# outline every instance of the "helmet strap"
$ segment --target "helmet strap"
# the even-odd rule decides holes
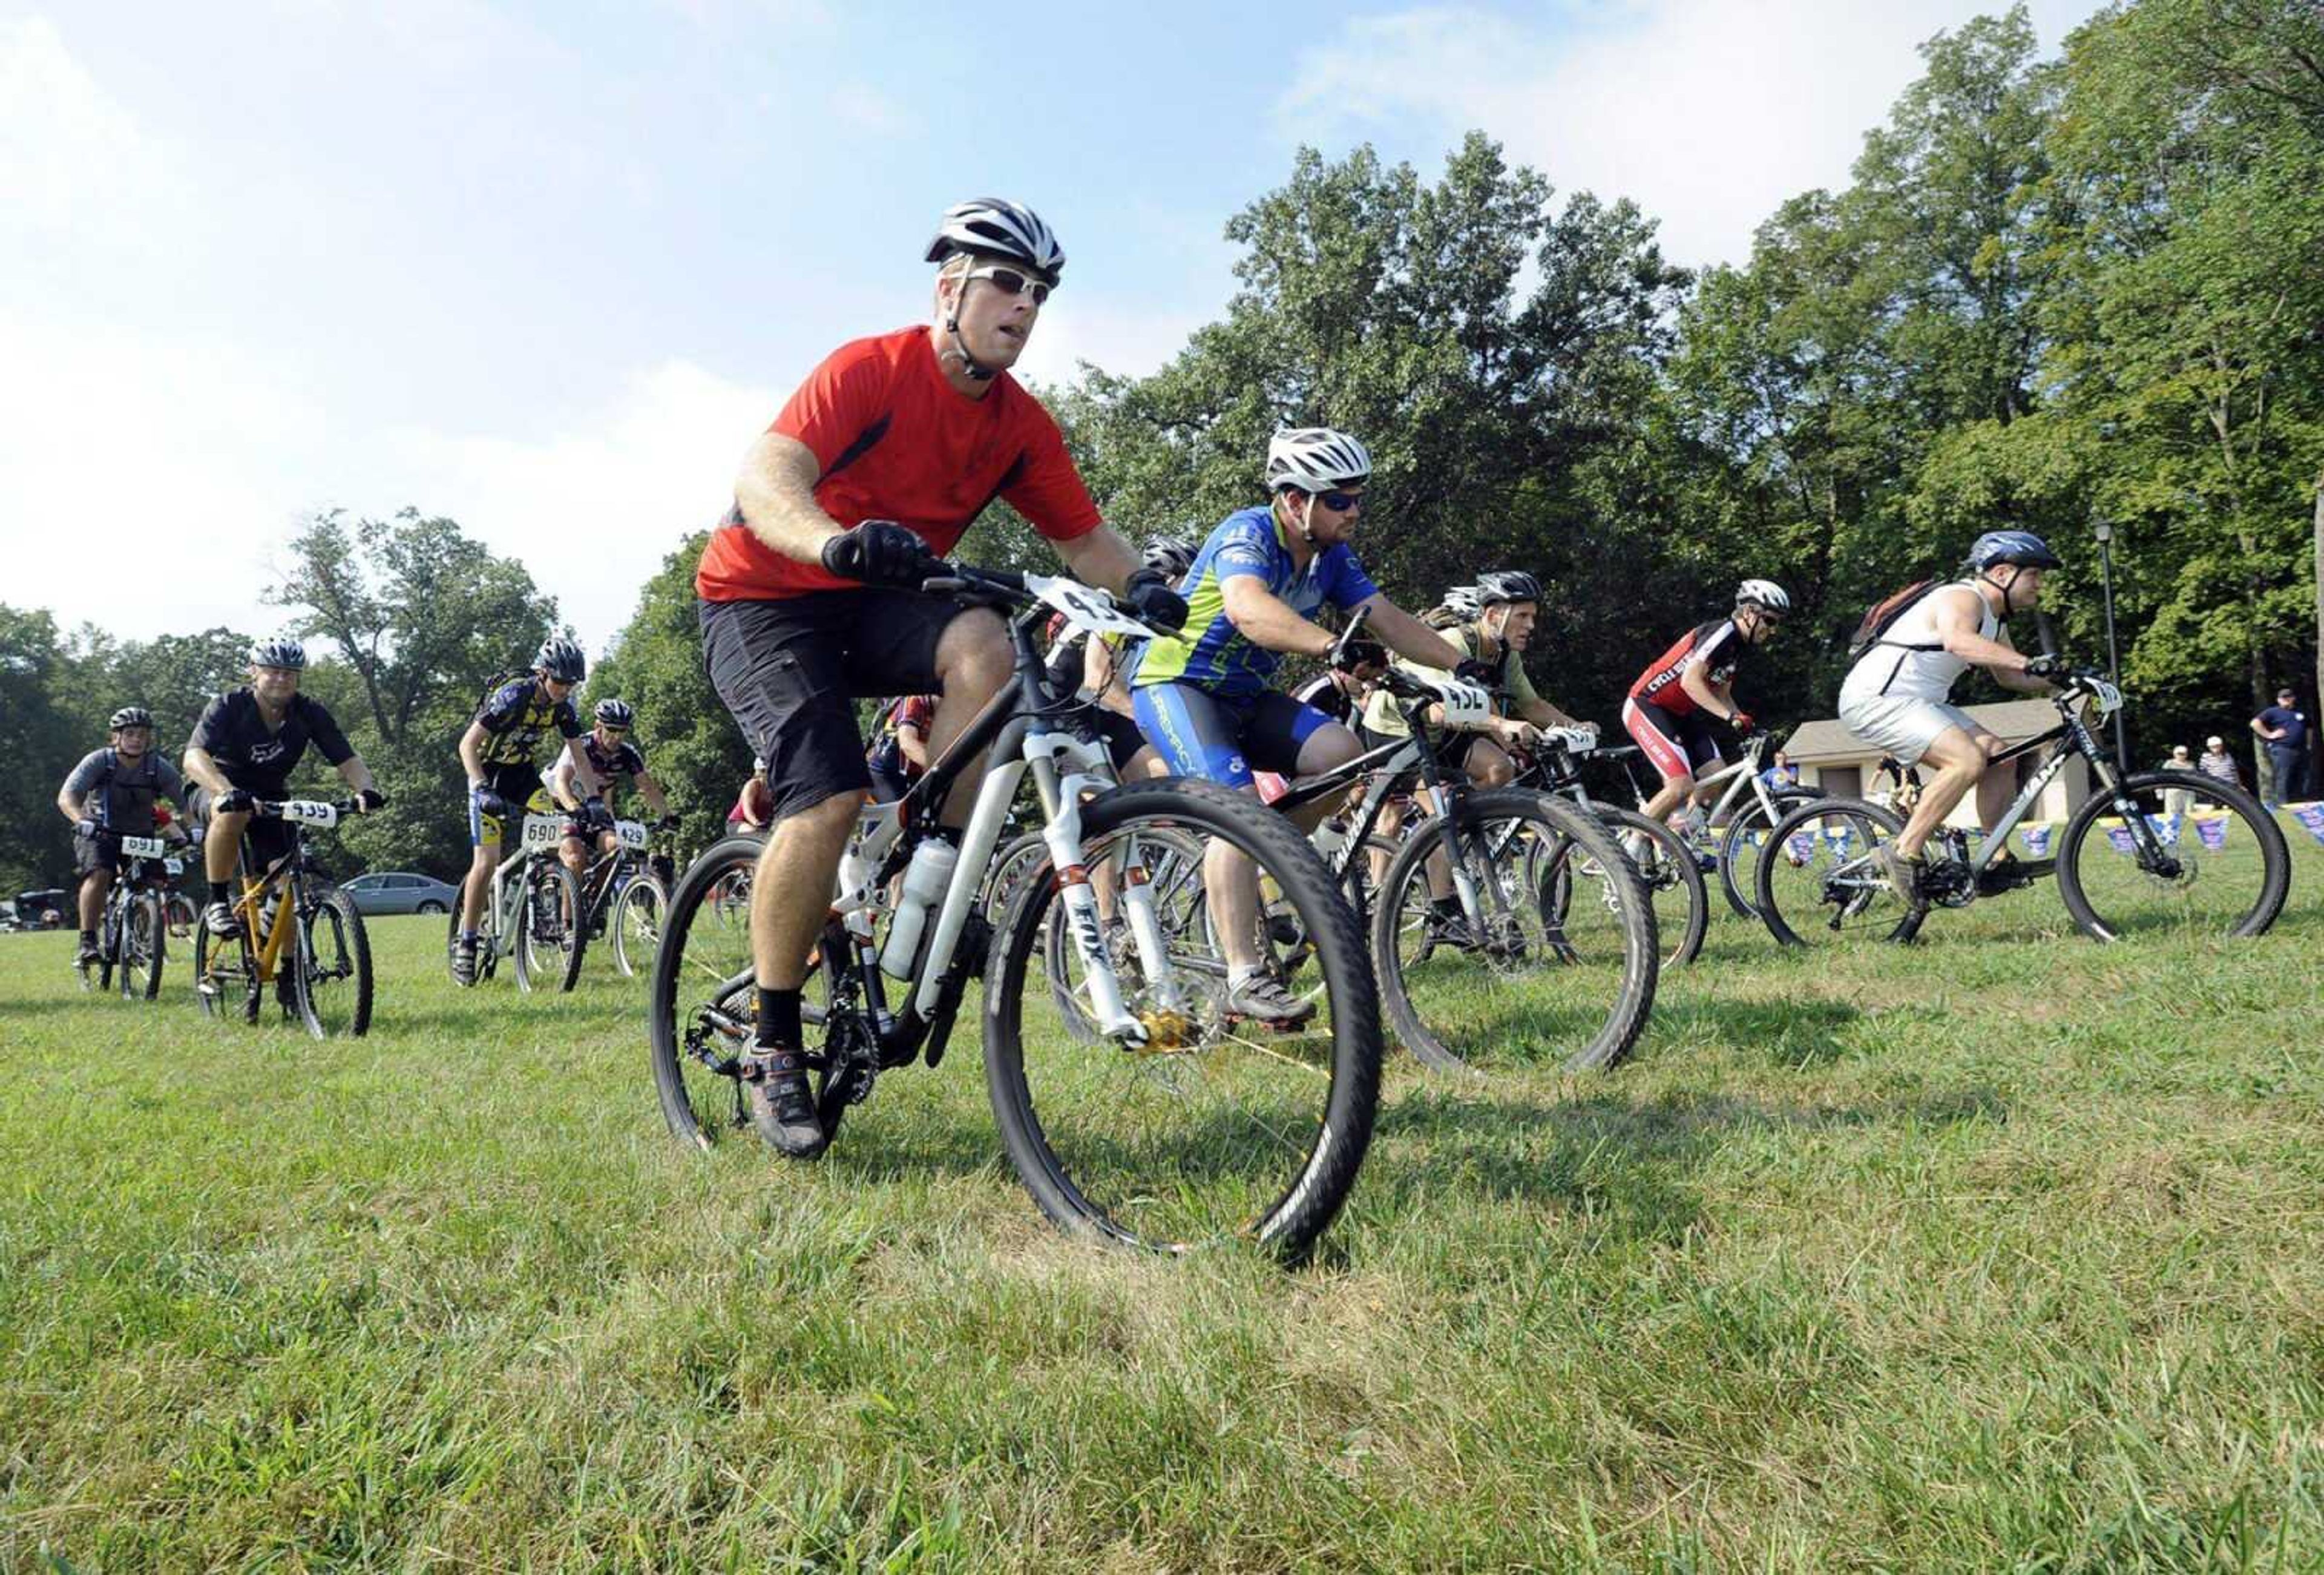
[[[964,271],[954,277],[956,287],[953,300],[945,313],[945,328],[952,343],[952,353],[956,355],[966,375],[976,382],[991,381],[996,374],[996,369],[985,366],[970,354],[959,327],[959,314],[970,281]]]

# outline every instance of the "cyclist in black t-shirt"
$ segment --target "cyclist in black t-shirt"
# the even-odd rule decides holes
[[[250,650],[250,685],[216,696],[201,714],[183,755],[185,775],[195,786],[187,805],[195,822],[208,825],[204,861],[209,898],[202,920],[214,935],[231,936],[237,926],[229,883],[245,834],[261,860],[271,861],[288,850],[291,829],[276,821],[252,822],[253,800],[289,797],[289,778],[312,742],[351,789],[358,812],[367,812],[385,803],[370,773],[325,705],[298,692],[307,657],[299,640],[282,638],[259,640]]]
[[[469,783],[469,817],[474,855],[465,883],[462,924],[451,963],[456,982],[474,984],[480,923],[494,869],[502,858],[503,818],[553,809],[537,764],[540,741],[552,730],[561,737],[584,820],[593,824],[604,815],[598,776],[579,745],[583,733],[570,695],[586,675],[586,657],[576,641],[553,635],[537,651],[531,675],[504,684],[489,695],[458,741],[458,753]],[[577,875],[586,867],[586,848],[578,835],[560,838],[559,859]]]
[[[76,966],[98,957],[97,931],[113,880],[121,837],[156,835],[155,805],[162,797],[185,805],[185,788],[177,769],[152,750],[153,723],[150,711],[133,705],[113,712],[108,723],[109,747],[93,751],[78,763],[58,791],[57,806],[74,825],[75,871],[81,877],[78,896],[80,931]]]

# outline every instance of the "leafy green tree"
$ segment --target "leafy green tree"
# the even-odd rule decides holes
[[[0,603],[0,751],[17,766],[0,781],[0,893],[66,883],[70,869],[70,828],[55,808],[53,797],[74,760],[102,738],[102,715],[93,735],[87,718],[78,714],[62,686],[70,659],[52,615],[44,610],[21,610]]]
[[[752,750],[707,680],[702,654],[693,576],[707,535],[697,533],[671,553],[641,591],[638,610],[616,640],[610,654],[595,665],[586,686],[586,705],[606,696],[624,699],[637,710],[636,740],[681,819],[680,840],[696,850],[724,833],[724,815],[752,768]]]
[[[407,508],[389,520],[349,520],[338,510],[317,515],[290,543],[290,569],[268,599],[292,611],[296,631],[337,659],[312,666],[304,686],[331,707],[390,797],[385,812],[347,821],[337,835],[348,859],[363,864],[415,868],[447,876],[467,861],[465,788],[456,742],[492,677],[525,668],[540,640],[554,627],[556,605],[516,560],[493,555],[451,520]]]

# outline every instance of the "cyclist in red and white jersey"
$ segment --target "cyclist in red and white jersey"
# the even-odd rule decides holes
[[[1677,640],[1641,674],[1630,689],[1621,712],[1625,728],[1664,778],[1664,788],[1646,805],[1644,813],[1656,819],[1673,820],[1696,790],[1696,771],[1723,764],[1725,741],[1747,739],[1757,724],[1734,699],[1734,678],[1747,651],[1768,639],[1791,610],[1788,594],[1772,581],[1752,577],[1740,583],[1730,616],[1699,625]]]

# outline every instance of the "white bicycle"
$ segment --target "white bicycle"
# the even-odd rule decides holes
[[[1034,637],[1054,611],[1078,631],[1142,638],[1159,632],[1073,580],[936,564],[919,589],[1008,615],[1014,677],[899,802],[866,806],[844,861],[807,983],[807,1060],[826,1132],[891,1069],[941,1059],[972,981],[982,978],[985,1085],[1006,1153],[1038,1206],[1065,1230],[1101,1240],[1175,1251],[1240,1236],[1293,1258],[1305,1253],[1345,1202],[1373,1130],[1382,1051],[1379,1001],[1360,930],[1317,853],[1289,823],[1248,796],[1185,778],[1117,784],[1103,749],[1076,728],[1087,702],[1049,687]],[[706,1150],[749,1127],[742,1064],[752,1049],[755,994],[746,899],[765,843],[733,836],[704,852],[678,882],[656,959],[650,1009],[650,1057],[666,1120],[680,1139]],[[1201,891],[1175,860],[1189,843],[1226,843],[1254,860],[1312,952],[1314,1014],[1288,1028],[1242,1019],[1226,1009],[1227,964],[1207,925],[1190,921]],[[1012,806],[1029,778],[1047,854],[1018,875],[989,924],[979,901]],[[937,832],[936,811],[971,763],[983,771],[955,856]],[[1102,923],[1091,870],[1110,868],[1121,925]],[[1047,944],[1054,933],[1068,942],[1060,972]]]

